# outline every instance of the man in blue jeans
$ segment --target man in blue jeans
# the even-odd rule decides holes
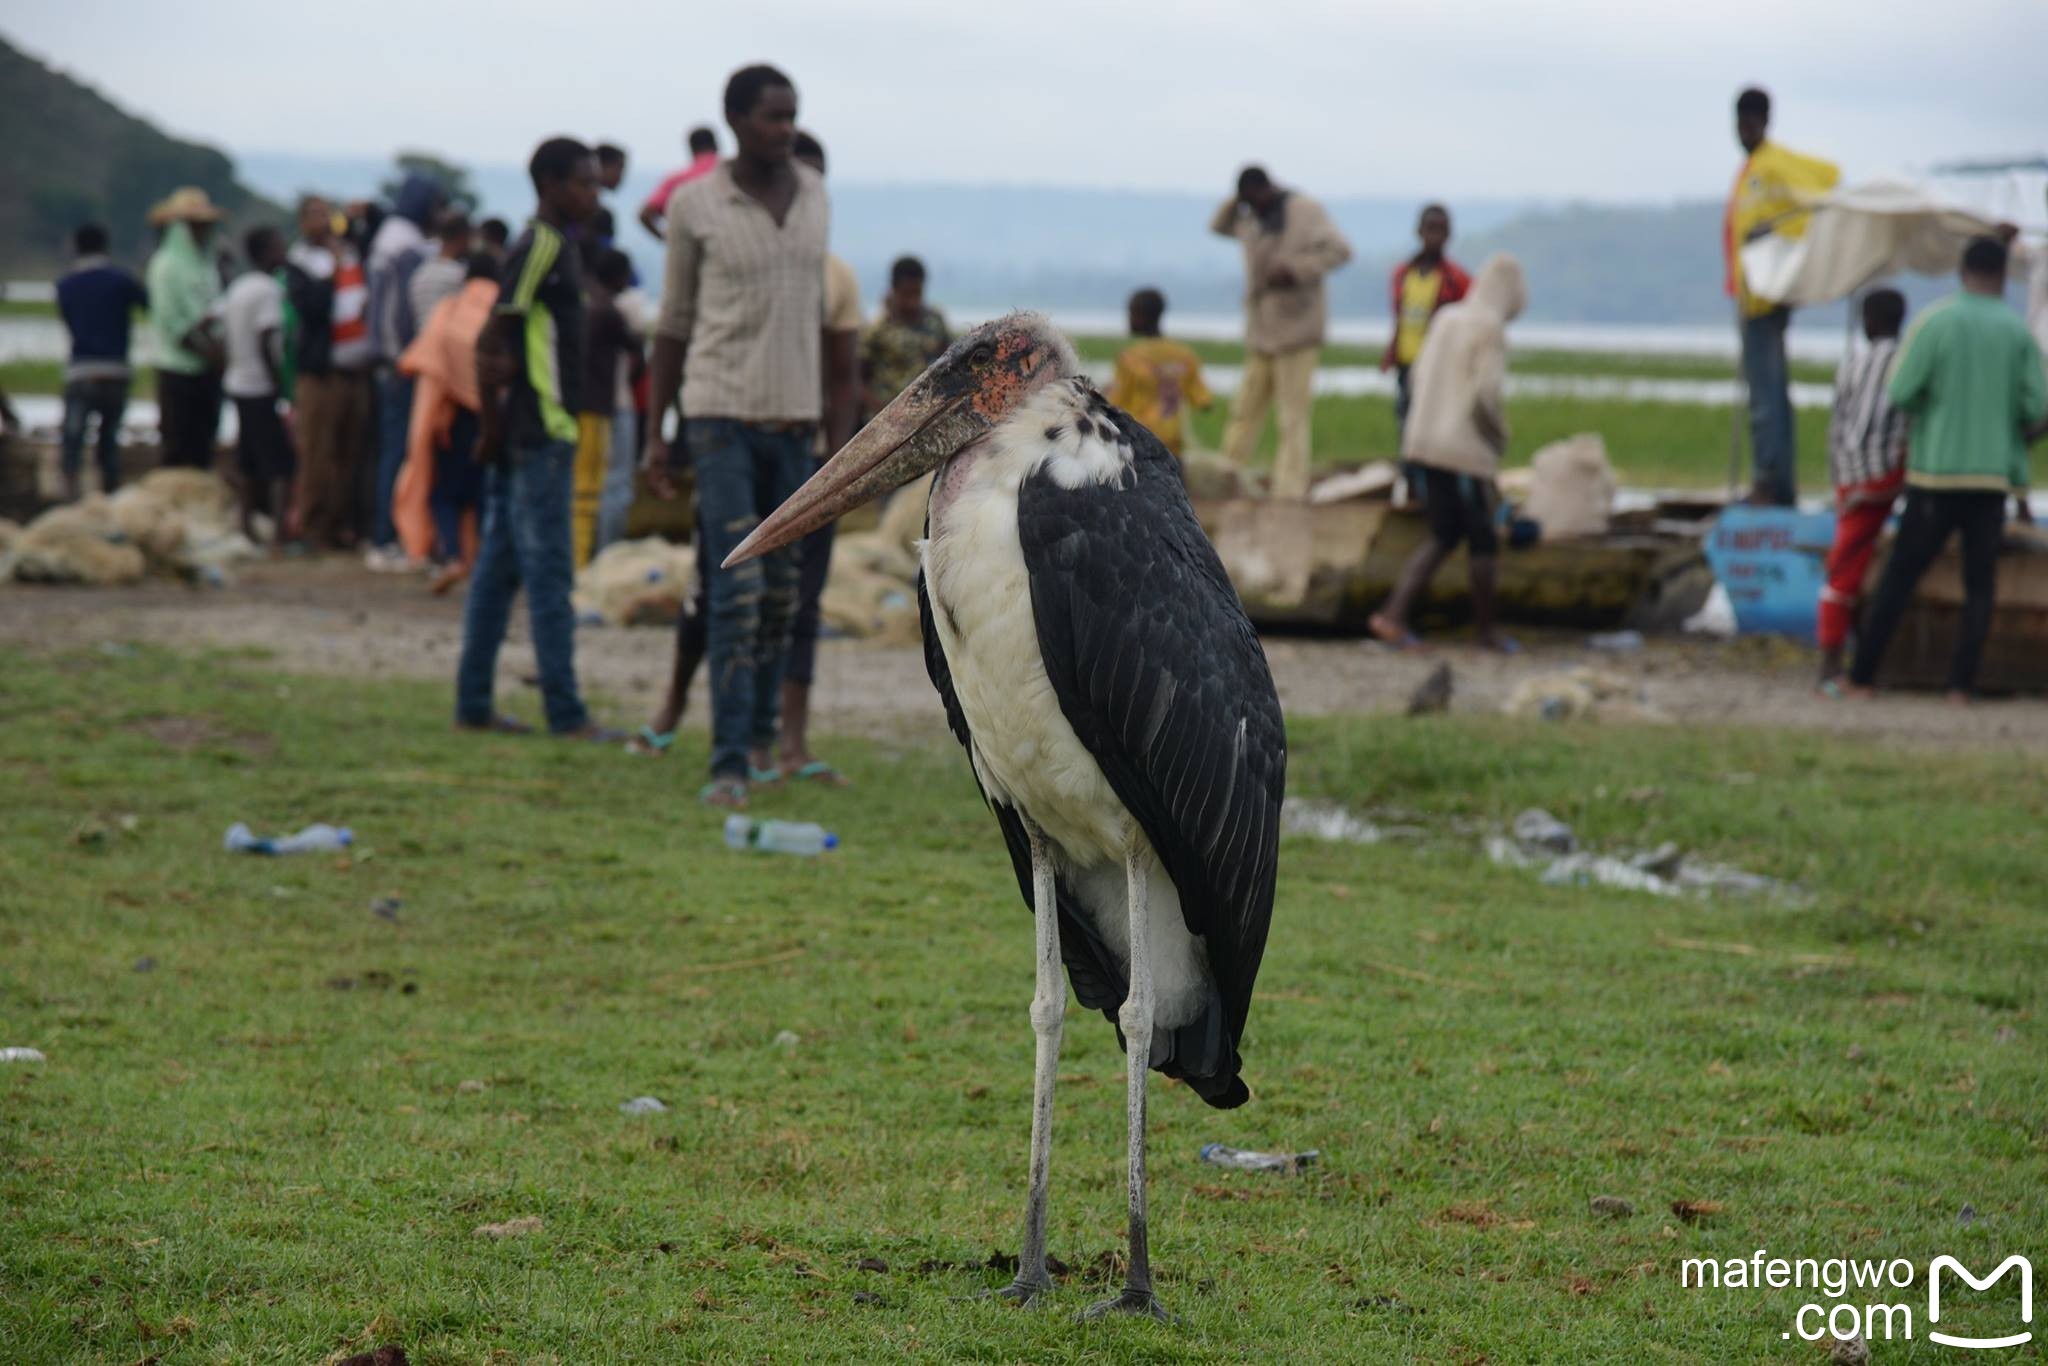
[[[797,96],[789,77],[769,66],[753,66],[734,73],[725,90],[725,116],[739,144],[736,157],[674,191],[667,206],[665,287],[650,366],[650,423],[643,463],[655,493],[674,496],[660,420],[680,394],[685,454],[696,470],[700,555],[709,577],[707,650],[712,696],[711,780],[699,795],[709,804],[738,810],[747,806],[749,784],[780,780],[772,757],[790,629],[797,605],[800,552],[795,545],[730,570],[719,567],[726,554],[809,476],[822,403],[822,330],[829,207],[821,175],[793,158]],[[659,752],[672,740],[689,660],[680,633],[670,700],[641,738]]]
[[[508,626],[513,596],[524,583],[548,729],[557,736],[609,741],[624,737],[593,724],[578,691],[574,667],[570,501],[578,392],[583,370],[584,326],[579,257],[567,233],[596,209],[598,176],[595,158],[586,146],[571,139],[553,138],[539,146],[529,165],[539,203],[535,217],[504,263],[504,286],[494,320],[478,341],[477,364],[481,397],[479,455],[487,467],[481,542],[465,608],[463,647],[457,675],[456,726],[465,730],[523,732],[531,727],[495,711],[493,700],[497,656]]]
[[[120,485],[119,433],[131,386],[129,359],[132,314],[149,306],[147,291],[133,274],[111,263],[107,230],[96,224],[86,224],[74,233],[74,266],[56,285],[57,306],[72,340],[65,372],[61,459],[66,501],[77,501],[83,492],[83,457],[88,420],[97,421],[96,458],[103,493],[111,493]]]
[[[1737,139],[1746,156],[1731,191],[1724,218],[1723,239],[1727,293],[1736,301],[1752,441],[1752,487],[1748,501],[1763,506],[1790,506],[1796,502],[1796,447],[1786,348],[1790,310],[1784,306],[1752,294],[1741,265],[1742,245],[1766,233],[1796,238],[1806,231],[1806,200],[1832,188],[1840,178],[1838,168],[1825,160],[1793,151],[1768,137],[1772,101],[1764,90],[1749,87],[1740,93],[1735,106]]]

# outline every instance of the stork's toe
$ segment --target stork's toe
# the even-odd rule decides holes
[[[1049,1277],[1041,1281],[1028,1280],[1021,1275],[1006,1287],[981,1291],[970,1298],[977,1300],[1000,1300],[1013,1302],[1022,1307],[1028,1308],[1037,1307],[1044,1298],[1050,1295],[1054,1287]]]
[[[1127,1288],[1123,1293],[1090,1306],[1079,1315],[1082,1322],[1114,1314],[1146,1315],[1165,1323],[1174,1323],[1176,1319],[1152,1291]]]

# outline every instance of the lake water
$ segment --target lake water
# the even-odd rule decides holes
[[[1522,349],[1570,350],[1617,354],[1690,355],[1727,357],[1732,372],[1738,346],[1732,322],[1727,326],[1675,325],[1668,326],[1527,322],[1511,327],[1511,344]],[[61,359],[67,352],[66,334],[58,319],[39,317],[0,317],[0,361]],[[1167,318],[1173,335],[1192,339],[1233,340],[1242,337],[1243,323],[1239,315],[1170,312]],[[1842,357],[1847,340],[1840,330],[1826,327],[1804,328],[1795,325],[1789,337],[1790,354],[1799,359],[1832,362]],[[1127,325],[1122,312],[1053,309],[1049,315],[1063,330],[1080,335],[1122,335]],[[1330,324],[1331,341],[1376,346],[1385,343],[1390,324],[1380,318],[1336,318]],[[1001,314],[1007,308],[946,305],[948,316],[957,324]],[[9,284],[6,297],[27,299],[34,294],[30,286]],[[137,331],[138,361],[148,363],[139,349],[147,346],[146,331]]]

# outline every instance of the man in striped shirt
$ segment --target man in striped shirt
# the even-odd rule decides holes
[[[701,564],[708,576],[708,659],[712,692],[711,781],[699,795],[709,804],[744,809],[750,783],[780,780],[774,757],[782,679],[798,597],[800,548],[793,545],[727,571],[720,563],[745,535],[809,477],[822,405],[822,330],[829,207],[821,175],[793,158],[797,96],[790,78],[770,66],[752,66],[736,72],[725,87],[725,116],[738,142],[738,156],[674,191],[666,209],[667,249],[664,292],[650,364],[650,421],[643,464],[656,494],[674,496],[660,420],[679,397],[684,454],[696,473]],[[672,735],[687,682],[686,619],[679,633],[671,695],[650,732]],[[832,450],[849,435],[844,413],[835,413]]]
[[[1835,537],[1825,563],[1826,579],[1819,595],[1817,636],[1822,652],[1820,688],[1833,693],[1843,670],[1845,646],[1876,544],[1904,480],[1910,418],[1890,401],[1887,389],[1897,357],[1906,304],[1898,290],[1882,287],[1864,295],[1861,315],[1868,346],[1844,359],[1837,373],[1828,442],[1830,476],[1838,503]]]
[[[456,724],[461,730],[526,731],[526,724],[496,713],[493,700],[497,656],[505,635],[514,595],[523,583],[528,594],[532,636],[548,728],[555,735],[604,741],[624,738],[593,724],[578,691],[574,668],[570,512],[572,470],[583,369],[584,317],[579,258],[566,233],[590,218],[597,208],[598,170],[591,150],[570,138],[555,138],[540,144],[529,165],[539,203],[534,218],[507,257],[497,312],[476,346],[480,396],[478,457],[487,466],[481,538],[465,608],[463,646],[457,675]]]

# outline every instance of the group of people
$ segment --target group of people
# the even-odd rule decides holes
[[[845,779],[808,748],[809,695],[832,530],[730,570],[726,553],[951,343],[916,257],[896,260],[876,319],[866,322],[854,271],[831,252],[824,146],[799,126],[795,83],[771,66],[733,73],[723,99],[736,154],[723,159],[711,128],[689,132],[690,160],[662,181],[636,216],[666,251],[658,305],[640,290],[602,199],[625,175],[621,149],[554,137],[532,154],[535,214],[516,239],[500,219],[474,224],[430,176],[409,175],[388,209],[305,197],[292,241],[266,225],[244,235],[245,271],[231,279],[211,237],[222,216],[198,189],[179,190],[150,215],[161,238],[142,281],[111,263],[105,228],[82,227],[57,299],[74,341],[66,376],[63,466],[70,494],[82,492],[85,434],[95,420],[101,487],[118,483],[117,434],[129,387],[129,318],[148,312],[166,464],[210,465],[224,399],[236,407],[245,526],[317,548],[361,548],[377,568],[437,561],[441,590],[469,577],[454,720],[464,730],[527,730],[494,706],[495,667],[517,590],[525,588],[548,730],[660,756],[671,748],[697,672],[708,664],[712,742],[706,803],[743,809],[754,785]],[[1963,531],[1970,598],[1953,686],[1967,692],[1989,618],[1996,537],[2006,494],[2025,486],[2024,428],[2041,421],[2042,369],[2023,328],[2000,307],[2004,246],[1973,242],[1958,299],[1928,313],[1902,348],[1903,299],[1878,290],[1863,305],[1871,347],[1843,367],[1830,453],[1844,511],[1821,622],[1832,687],[1871,545],[1901,487],[1909,490],[1904,528],[1860,642],[1850,684],[1867,687],[1913,584],[1951,529]],[[1384,370],[1393,372],[1405,497],[1425,503],[1431,531],[1370,626],[1383,642],[1412,646],[1411,606],[1445,558],[1465,544],[1481,642],[1511,648],[1493,629],[1499,466],[1505,447],[1506,327],[1527,302],[1521,266],[1498,254],[1472,275],[1450,257],[1451,214],[1431,203],[1417,217],[1417,250],[1391,271]],[[1275,417],[1274,498],[1309,494],[1313,379],[1327,329],[1327,278],[1352,251],[1321,204],[1248,165],[1209,226],[1241,246],[1246,278],[1246,368],[1222,444],[1243,465]],[[576,684],[571,589],[576,568],[623,534],[637,475],[657,498],[695,488],[698,599],[678,620],[667,697],[631,737],[594,722]],[[1750,156],[1727,215],[1732,284],[1743,316],[1760,500],[1791,498],[1790,408],[1773,397],[1783,382],[1784,312],[1748,297],[1734,253],[1741,239],[1834,171],[1767,141],[1768,100],[1751,90],[1737,103],[1738,132]],[[1118,358],[1108,396],[1181,453],[1189,413],[1213,402],[1194,350],[1163,335],[1164,295],[1145,287],[1127,301],[1132,342]]]
[[[362,547],[379,567],[425,558],[401,551],[392,495],[411,442],[414,380],[406,355],[441,305],[473,278],[494,279],[510,233],[501,219],[473,225],[428,176],[409,176],[388,213],[366,201],[341,210],[321,195],[301,199],[293,238],[267,223],[242,234],[240,267],[216,237],[225,215],[198,187],[180,188],[148,215],[157,240],[141,280],[112,262],[108,229],[91,223],[75,230],[73,267],[56,284],[57,304],[71,337],[65,376],[61,466],[68,498],[84,495],[87,435],[92,434],[99,487],[109,493],[120,484],[119,432],[132,387],[131,321],[140,312],[147,320],[164,465],[212,468],[225,406],[234,407],[244,530],[256,537],[260,515],[274,544],[333,549]],[[444,530],[475,504],[475,479],[463,480],[455,460],[434,514]],[[421,544],[419,549],[452,565],[460,562],[459,538],[452,533]]]
[[[1929,309],[1907,330],[1905,297],[1888,286],[1869,290],[1859,302],[1864,343],[1838,369],[1828,435],[1828,466],[1836,504],[1836,525],[1817,609],[1821,691],[1834,696],[1867,696],[1916,587],[1952,534],[1960,538],[1964,596],[1946,684],[1952,702],[1971,697],[1995,608],[1997,560],[2009,502],[2022,522],[2030,522],[2028,446],[2043,436],[2048,389],[2040,343],[2004,298],[2017,235],[2008,227],[1969,242],[1960,256],[1960,291]],[[1767,507],[1796,503],[1796,451],[1786,343],[1790,309],[1753,291],[1742,266],[1741,247],[1764,233],[1801,234],[1809,202],[1839,184],[1834,163],[1791,150],[1768,137],[1772,107],[1767,91],[1748,87],[1735,102],[1735,132],[1745,157],[1728,200],[1723,231],[1728,293],[1736,303],[1751,434],[1752,480],[1747,501]],[[1877,545],[1902,492],[1905,499],[1890,555],[1858,628],[1863,589]],[[2029,273],[2048,277],[2032,259]]]
[[[1902,337],[1906,300],[1893,288],[1872,289],[1860,303],[1866,347],[1846,359],[1838,372],[1829,432],[1829,469],[1837,500],[1837,521],[1818,609],[1822,690],[1834,695],[1868,696],[1913,592],[1952,534],[1960,539],[1964,598],[1946,684],[1950,701],[1968,702],[1992,623],[1999,551],[2009,502],[2020,521],[2031,524],[2029,444],[2048,434],[2048,379],[2040,347],[2018,314],[2004,303],[2009,253],[2007,241],[1990,235],[1972,240],[1961,255],[1959,291],[1924,311]],[[1846,684],[1842,681],[1845,654],[1876,545],[1901,492],[1905,498],[1891,552],[1859,629]]]
[[[686,481],[695,489],[697,600],[677,621],[668,693],[654,717],[630,737],[593,723],[577,689],[569,578],[581,547],[571,531],[586,494],[584,453],[602,443],[570,416],[606,374],[590,355],[621,330],[604,316],[611,285],[590,286],[573,245],[598,215],[599,158],[565,138],[542,144],[530,166],[538,204],[533,223],[511,251],[493,321],[477,343],[481,451],[488,466],[483,540],[466,606],[455,723],[485,732],[526,729],[494,708],[493,683],[514,590],[525,587],[548,727],[555,734],[614,741],[651,758],[670,751],[698,669],[708,666],[712,743],[705,803],[742,810],[754,785],[784,782],[844,783],[843,774],[809,751],[807,725],[822,593],[833,531],[731,570],[721,563],[743,536],[951,343],[944,318],[924,302],[925,267],[913,257],[896,261],[879,319],[866,327],[855,272],[831,252],[825,147],[797,125],[797,89],[783,72],[758,64],[731,75],[723,108],[737,150],[724,160],[709,129],[691,133],[692,162],[667,179],[639,216],[666,249],[659,307],[648,321],[639,466],[651,494],[675,499]]]

